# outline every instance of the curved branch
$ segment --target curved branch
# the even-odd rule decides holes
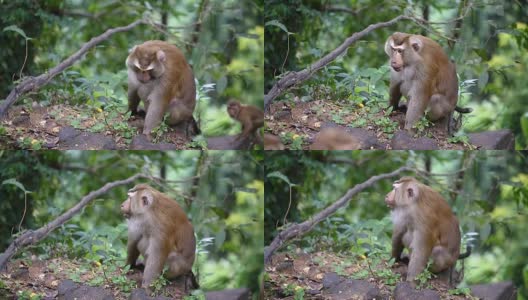
[[[278,78],[282,77],[278,82],[277,81],[264,97],[265,110],[267,111],[269,106],[274,99],[293,86],[308,79],[316,72],[335,60],[338,56],[342,54],[354,43],[368,34],[372,31],[381,28],[393,25],[403,19],[412,20],[416,22],[421,22],[414,17],[401,15],[389,21],[372,24],[363,30],[355,33],[349,37],[338,47],[308,67],[298,72],[290,72],[283,75],[279,75]]]
[[[82,198],[77,204],[61,215],[40,228],[36,230],[29,230],[24,232],[11,243],[5,251],[4,253],[0,254],[0,270],[3,269],[8,260],[22,248],[29,245],[37,243],[46,237],[49,233],[69,220],[91,202],[98,197],[108,192],[109,190],[122,185],[130,184],[140,178],[152,178],[142,173],[138,173],[126,179],[107,183],[99,189],[91,192]]]
[[[9,107],[22,95],[30,91],[35,90],[46,84],[54,77],[72,65],[84,55],[93,47],[107,39],[114,34],[120,32],[127,31],[140,24],[146,24],[146,21],[141,19],[133,22],[126,26],[118,27],[109,29],[99,36],[93,38],[82,46],[79,50],[47,72],[36,77],[28,77],[26,78],[14,88],[11,91],[5,100],[0,105],[0,118],[4,117]]]
[[[270,245],[265,248],[264,255],[264,260],[265,264],[270,262],[272,254],[286,242],[296,237],[299,237],[310,231],[313,227],[323,220],[336,212],[340,208],[345,206],[352,198],[354,196],[363,190],[373,185],[379,181],[388,178],[396,176],[405,171],[412,171],[413,169],[409,167],[401,167],[392,172],[373,176],[364,182],[357,184],[346,192],[345,195],[326,208],[316,214],[308,220],[298,224],[294,224],[280,232],[273,240]]]

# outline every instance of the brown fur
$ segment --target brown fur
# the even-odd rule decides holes
[[[138,184],[129,191],[129,198],[122,204],[121,209],[124,215],[128,218],[129,230],[127,262],[133,268],[140,253],[145,259],[145,267],[142,286],[147,288],[152,281],[160,275],[166,262],[169,266],[168,278],[173,278],[191,272],[192,267],[195,257],[196,244],[193,227],[182,208],[172,199],[146,184]]]
[[[392,216],[394,226],[392,240],[392,256],[399,262],[404,246],[410,250],[410,257],[407,280],[412,281],[426,266],[430,257],[433,262],[430,270],[435,273],[453,269],[460,252],[461,237],[458,220],[445,200],[438,192],[411,177],[404,177],[394,183],[394,189],[386,195],[385,202],[393,209]],[[410,245],[414,247],[411,252]]]
[[[180,50],[175,46],[163,41],[152,40],[136,46],[132,50],[126,61],[128,72],[128,101],[129,109],[133,114],[137,114],[137,108],[140,100],[144,100],[146,115],[143,133],[149,136],[153,128],[159,125],[163,119],[165,113],[169,113],[168,125],[176,125],[180,123],[197,124],[192,116],[196,102],[196,90],[193,73]],[[151,70],[145,71],[151,63],[155,67]],[[136,61],[139,65],[142,70],[138,69]],[[195,131],[199,131],[196,127]]]
[[[385,44],[385,51],[390,57],[391,70],[390,103],[396,111],[402,95],[408,99],[407,110],[404,129],[411,130],[418,120],[424,115],[428,108],[427,118],[434,122],[440,122],[442,127],[449,131],[449,125],[453,111],[457,108],[458,94],[458,82],[455,65],[451,62],[441,47],[435,41],[423,36],[397,32],[390,36]]]
[[[354,136],[342,129],[336,128],[330,127],[332,128],[326,128],[320,131],[316,136],[313,143],[310,147],[310,150],[358,150],[362,148],[362,143]]]
[[[234,100],[230,100],[227,106],[227,111],[230,117],[240,122],[242,126],[242,133],[238,135],[237,140],[248,138],[250,136],[254,136],[257,140],[257,144],[262,144],[262,139],[258,133],[258,129],[264,125],[264,114],[262,110],[255,106],[251,105],[243,105],[239,102]]]

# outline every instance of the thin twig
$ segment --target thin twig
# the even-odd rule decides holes
[[[92,48],[98,44],[106,40],[116,33],[127,31],[140,24],[144,24],[146,22],[141,19],[133,22],[126,26],[118,27],[109,29],[99,36],[93,38],[82,46],[79,50],[47,72],[35,77],[27,77],[13,89],[11,91],[5,100],[0,105],[0,118],[3,118],[6,114],[9,107],[24,94],[30,91],[33,91],[38,89],[49,82],[50,80],[80,59]]]

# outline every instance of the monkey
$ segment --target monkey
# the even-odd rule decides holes
[[[126,60],[126,64],[128,72],[128,109],[132,115],[142,115],[138,110],[139,101],[143,100],[146,115],[142,133],[150,139],[152,130],[161,123],[166,113],[168,113],[168,125],[185,124],[186,135],[190,128],[197,135],[200,131],[193,116],[196,103],[196,90],[193,72],[181,51],[175,46],[166,42],[157,40],[152,40],[133,47]]]
[[[393,189],[385,197],[386,204],[392,209],[391,214],[393,224],[392,245],[392,257],[397,261],[403,261],[401,255],[404,248],[409,249],[410,255],[407,277],[407,281],[411,282],[425,269],[430,257],[432,261],[431,270],[434,274],[446,271],[452,272],[460,253],[461,236],[458,220],[445,200],[439,193],[428,186],[411,177],[404,177],[393,183]]]
[[[451,62],[439,44],[425,36],[396,32],[387,39],[385,46],[385,52],[390,58],[391,73],[390,88],[390,104],[395,112],[400,109],[399,104],[402,95],[408,98],[404,129],[408,131],[413,131],[413,127],[420,118],[425,115],[430,121],[439,123],[441,128],[451,135],[453,110],[462,113],[470,113],[471,109],[458,107],[458,81],[455,64]]]
[[[193,227],[182,208],[177,203],[166,195],[146,184],[139,184],[128,191],[128,198],[121,204],[121,211],[127,220],[128,228],[127,259],[125,263],[133,268],[137,266],[137,260],[140,254],[144,257],[144,272],[141,286],[146,289],[161,273],[165,264],[168,265],[167,278],[173,278],[190,273],[194,286],[198,286],[191,270],[195,259],[196,243]]]
[[[284,150],[285,148],[284,144],[281,141],[279,137],[272,134],[266,133],[264,135],[264,149],[267,150]]]
[[[362,143],[354,136],[349,133],[343,129],[332,127],[328,127],[320,131],[316,136],[313,143],[310,147],[310,150],[358,150],[362,148]]]
[[[250,135],[255,137],[258,144],[262,144],[262,139],[258,133],[258,129],[264,125],[264,114],[262,110],[255,106],[251,105],[243,105],[239,102],[234,100],[229,100],[227,107],[227,111],[230,117],[240,122],[242,126],[242,131],[235,140],[237,141],[248,138]]]

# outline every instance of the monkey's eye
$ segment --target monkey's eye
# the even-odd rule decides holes
[[[397,52],[401,54],[402,52],[403,54],[403,49],[397,49]]]

